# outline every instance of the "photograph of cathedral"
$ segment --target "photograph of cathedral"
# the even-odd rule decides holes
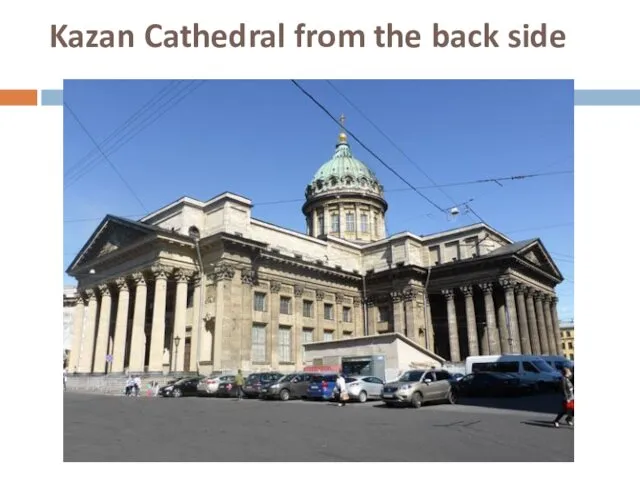
[[[370,166],[358,159],[359,152],[347,133],[336,128],[335,139],[327,138],[327,152],[316,152],[318,170],[309,172],[301,211],[307,226],[304,234],[253,217],[252,200],[238,193],[222,192],[207,200],[183,197],[137,220],[111,215],[105,217],[68,266],[67,273],[77,281],[68,369],[78,374],[192,372],[277,370],[283,372],[300,370],[306,365],[303,344],[329,342],[395,332],[452,363],[460,363],[467,355],[517,353],[562,354],[556,288],[564,278],[540,238],[514,240],[482,222],[425,235],[406,232],[388,235],[384,216],[394,207],[386,202],[384,187]]]

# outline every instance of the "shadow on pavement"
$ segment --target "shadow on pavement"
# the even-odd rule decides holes
[[[531,420],[529,421],[524,421],[520,423],[524,425],[525,425],[541,427],[550,428],[555,428],[554,423],[553,425],[553,420],[546,421],[536,420]]]
[[[456,404],[463,405],[522,411],[527,411],[543,413],[554,414],[558,412],[562,403],[562,395],[554,393],[552,394],[546,394],[532,395],[517,397],[490,397],[460,398]]]

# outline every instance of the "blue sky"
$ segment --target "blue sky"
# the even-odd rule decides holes
[[[63,271],[65,285],[76,283],[64,273],[75,255],[107,213],[137,218],[185,195],[205,200],[227,190],[253,199],[255,217],[289,228],[304,232],[304,218],[301,211],[305,187],[319,166],[332,156],[339,131],[337,125],[290,81],[65,81],[64,98],[71,110],[64,108],[64,264]],[[518,180],[470,184],[420,190],[443,210],[465,202],[486,222],[515,240],[540,237],[567,280],[557,288],[560,297],[558,308],[561,321],[573,319],[573,82],[565,81],[300,81],[299,83],[336,117],[344,113],[347,127],[386,163],[417,187],[433,186],[423,171],[438,185],[531,174],[553,174]],[[355,156],[372,167],[386,189],[388,232],[410,231],[420,235],[478,222],[477,216],[460,206],[461,213],[455,220],[442,213],[408,187],[352,138],[351,145]],[[410,161],[367,121],[368,118],[412,160]],[[120,174],[116,172],[96,149],[90,134]],[[104,144],[105,139],[117,129],[121,129]],[[146,110],[139,110],[151,100]]]

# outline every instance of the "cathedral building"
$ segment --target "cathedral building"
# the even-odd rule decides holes
[[[72,343],[68,361],[69,371],[85,374],[143,372],[148,374],[221,371],[241,368],[244,372],[265,370],[292,371],[304,368],[304,344],[396,332],[452,363],[462,362],[467,355],[520,353],[562,354],[555,287],[564,279],[540,240],[513,241],[483,222],[425,236],[405,232],[388,236],[384,225],[388,207],[382,186],[372,170],[353,156],[346,134],[340,133],[333,157],[320,167],[307,186],[302,212],[306,219],[306,235],[252,217],[252,200],[227,192],[205,201],[184,197],[136,221],[107,214],[66,271],[78,281],[74,310]]]

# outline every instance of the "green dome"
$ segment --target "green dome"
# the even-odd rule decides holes
[[[341,132],[335,152],[331,159],[321,166],[315,174],[307,189],[307,198],[328,193],[344,191],[364,191],[380,196],[382,195],[382,187],[379,183],[373,171],[362,162],[354,157],[345,134]]]

